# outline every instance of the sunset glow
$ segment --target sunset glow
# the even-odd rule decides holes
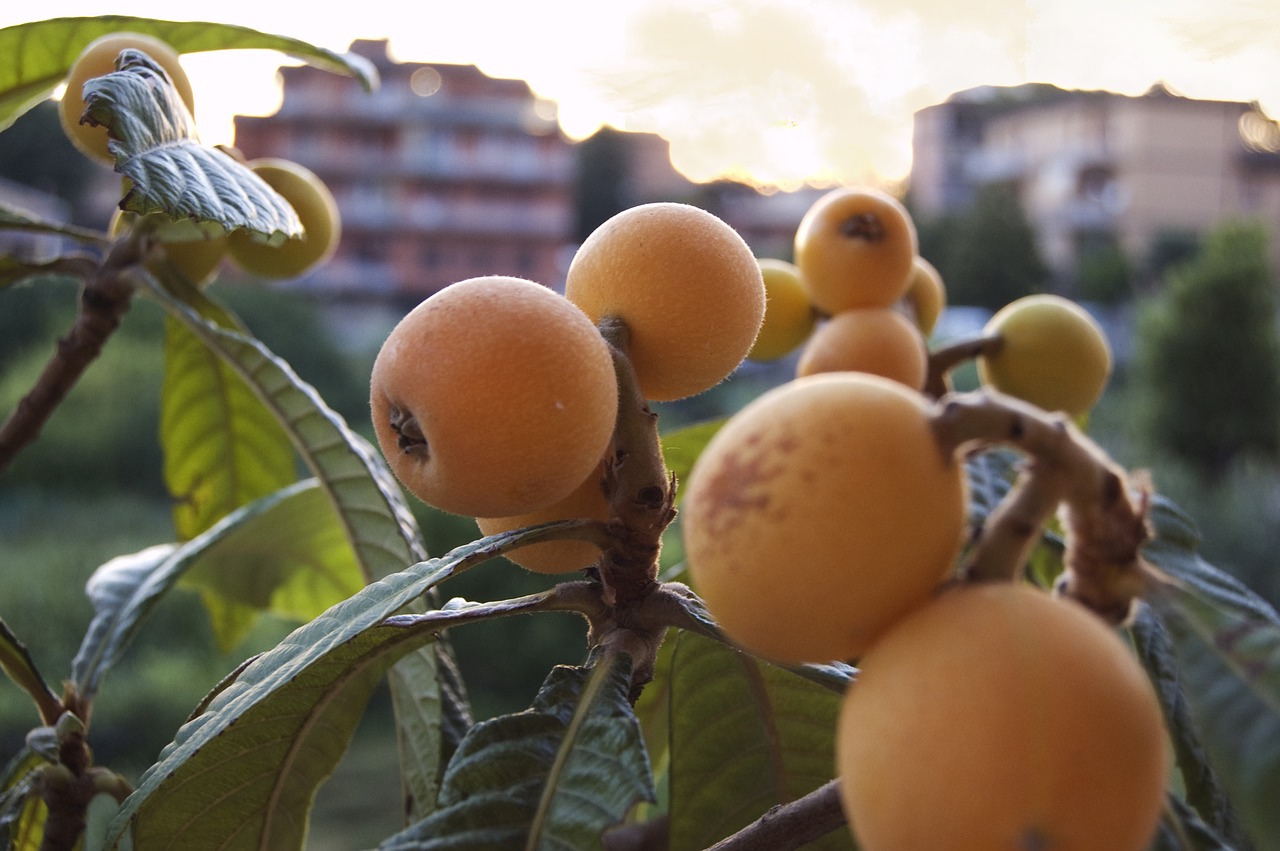
[[[389,38],[392,55],[399,60],[474,64],[490,75],[526,79],[537,94],[557,103],[562,127],[573,138],[585,138],[603,124],[660,134],[670,140],[673,162],[688,178],[703,181],[726,175],[784,189],[805,182],[897,181],[909,172],[912,113],[963,88],[1033,81],[1138,94],[1160,80],[1187,97],[1258,102],[1271,117],[1280,113],[1280,7],[1263,0],[1165,0],[1146,2],[982,0],[962,5],[943,0],[629,0],[551,0],[538,4],[504,2],[407,6],[382,2],[361,5],[358,15],[316,14],[315,4],[266,4],[229,0],[178,16],[172,2],[122,0],[111,7],[78,0],[56,0],[43,17],[112,13],[227,21],[304,39],[341,52],[356,38]],[[274,75],[282,57],[264,51],[186,56],[196,90],[201,131],[205,142],[230,142],[233,114],[269,114],[280,102]],[[29,20],[28,11],[9,4],[0,14],[0,26]]]

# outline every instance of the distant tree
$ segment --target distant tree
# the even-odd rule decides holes
[[[930,220],[917,216],[921,255],[933,263],[946,282],[949,300],[952,304],[982,306],[994,310],[1021,296],[1045,290],[1049,273],[1036,245],[1034,232],[1022,208],[1014,187],[1006,184],[990,184],[982,189],[968,210]]]
[[[91,173],[99,167],[75,150],[61,127],[56,102],[46,101],[20,116],[0,137],[0,177],[58,196],[78,207],[85,187],[92,184]]]
[[[1155,233],[1149,246],[1144,264],[1144,274],[1150,283],[1157,284],[1169,270],[1195,257],[1201,246],[1201,238],[1193,231],[1182,229],[1163,229]]]
[[[1249,451],[1274,459],[1280,452],[1280,337],[1277,332],[1277,303],[1275,284],[1267,260],[1267,237],[1262,227],[1253,224],[1229,223],[1211,232],[1196,257],[1171,272],[1165,290],[1146,305],[1140,317],[1138,349],[1139,386],[1146,386],[1149,397],[1144,408],[1144,431],[1152,441],[1191,464],[1208,483],[1220,479],[1234,458]]]
[[[612,216],[629,206],[627,194],[631,171],[623,132],[606,126],[577,145],[576,204],[576,241],[581,242],[598,226]]]
[[[1128,257],[1115,238],[1107,234],[1081,251],[1076,270],[1076,295],[1082,300],[1112,304],[1121,302],[1131,297],[1133,286],[1133,269]]]

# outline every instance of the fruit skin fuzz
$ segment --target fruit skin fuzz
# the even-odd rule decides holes
[[[400,481],[422,500],[444,511],[474,517],[507,517],[537,511],[566,497],[600,465],[612,438],[618,411],[617,385],[610,350],[595,326],[577,307],[546,287],[528,280],[489,275],[453,284],[420,303],[394,327],[375,359],[371,377],[371,417],[381,449]]]
[[[597,323],[610,316],[621,320],[630,328],[626,352],[632,362],[644,397],[652,401],[669,401],[696,395],[718,384],[739,366],[755,341],[765,314],[764,282],[758,262],[741,236],[715,215],[692,205],[659,201],[630,208],[607,220],[591,233],[575,253],[566,277],[565,296]]]
[[[847,691],[837,730],[837,762],[845,811],[860,846],[868,851],[913,851],[944,848],[953,851],[1044,848],[1059,851],[1145,851],[1154,835],[1164,803],[1169,760],[1162,712],[1150,681],[1125,642],[1083,606],[1019,582],[985,582],[956,586],[912,613],[887,632],[859,663],[859,677]]]
[[[692,586],[728,635],[747,650],[782,663],[817,663],[857,658],[889,624],[919,604],[951,576],[967,527],[967,489],[963,465],[939,449],[930,419],[933,405],[919,393],[886,378],[842,371],[796,379],[757,398],[732,417],[709,443],[692,470],[684,497],[682,527]]]

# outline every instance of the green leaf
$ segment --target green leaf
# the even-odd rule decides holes
[[[21,209],[0,203],[0,230],[20,230],[62,236],[81,241],[101,245],[106,244],[108,239],[105,234],[99,231],[41,218]]]
[[[66,254],[48,261],[27,261],[12,255],[0,255],[0,289],[34,279],[45,281],[69,278],[82,281],[94,272],[98,262],[86,256]]]
[[[43,722],[47,724],[55,723],[62,712],[61,701],[49,686],[37,668],[25,645],[21,642],[4,621],[0,619],[0,667],[8,677],[26,692],[36,704]]]
[[[352,544],[367,582],[399,571],[422,558],[423,550],[416,522],[390,470],[370,443],[350,429],[343,419],[323,402],[318,393],[258,340],[213,323],[159,285],[149,281],[150,290],[164,308],[242,378],[285,429],[298,452],[334,502],[343,530]]]
[[[159,66],[143,52],[130,49],[122,52],[115,72],[90,80],[84,85],[85,115],[91,122],[108,128],[108,149],[116,159],[116,169],[132,182],[121,206],[124,210],[142,215],[161,212],[173,219],[215,223],[228,231],[241,228],[273,236],[276,242],[302,234],[303,228],[293,208],[250,168],[222,150],[202,146],[197,139],[194,121],[177,91]]]
[[[367,59],[353,54],[341,55],[297,39],[263,33],[249,28],[226,24],[195,21],[178,22],[117,15],[103,15],[90,17],[68,17],[20,24],[0,29],[0,130],[7,128],[24,112],[50,95],[65,78],[75,60],[88,44],[99,37],[113,32],[130,31],[154,36],[169,44],[180,53],[235,49],[266,49],[280,51],[323,69],[356,77],[367,91],[377,87],[377,72]]]
[[[417,524],[391,472],[374,447],[350,429],[296,373],[258,341],[204,319],[196,310],[150,279],[146,282],[159,302],[244,380],[285,428],[300,455],[334,502],[339,523],[351,544],[366,582],[379,579],[425,557]],[[460,689],[442,689],[438,668],[447,649],[433,644],[406,658],[406,670],[392,672],[392,696],[396,709],[406,787],[415,793],[410,805],[412,812],[435,798],[424,795],[434,789],[442,753],[443,718],[470,718],[467,706],[448,706],[447,702],[461,698]],[[198,303],[202,296],[197,290],[187,296]]]
[[[186,572],[182,583],[200,589],[210,612],[220,646],[227,653],[238,644],[263,611],[288,619],[307,622],[338,602],[356,593],[364,584],[352,550],[335,515],[333,506],[314,478],[283,489],[260,510],[249,514],[230,531],[216,538]]]
[[[486,605],[459,603],[421,615],[392,616],[442,580],[518,546],[531,533],[513,532],[482,539],[368,586],[296,630],[273,649],[257,657],[208,702],[203,712],[183,726],[146,774],[113,823],[107,842],[117,842],[131,825],[134,845],[145,850],[151,842],[187,849],[300,849],[314,792],[340,759],[379,679],[398,658],[431,640],[440,630],[479,620],[537,610],[551,593]]]
[[[672,662],[670,752],[670,844],[672,848],[705,848],[753,822],[773,806],[793,801],[831,780],[834,774],[834,736],[842,696],[787,671],[700,635],[681,632]],[[807,848],[852,848],[848,831],[836,831]]]
[[[1260,851],[1280,850],[1280,762],[1280,625],[1273,619],[1261,619],[1237,607],[1230,607],[1174,583],[1148,595],[1148,600],[1169,631],[1185,693],[1210,762],[1225,789],[1245,831]]]
[[[91,700],[100,687],[103,676],[118,661],[160,599],[188,573],[201,577],[203,587],[224,590],[236,601],[305,620],[360,589],[363,583],[349,546],[337,522],[323,522],[334,510],[314,479],[295,484],[234,511],[201,535],[182,545],[164,544],[110,560],[95,571],[85,588],[96,612],[73,663],[72,680],[81,696]]]
[[[1226,794],[1210,766],[1178,672],[1178,664],[1168,633],[1149,607],[1141,606],[1130,629],[1136,653],[1151,679],[1162,707],[1176,762],[1185,792],[1185,805],[1194,810],[1198,817],[1219,833],[1235,841],[1243,838],[1236,818]]]
[[[603,832],[622,822],[635,803],[654,798],[650,769],[637,722],[628,700],[631,664],[623,656],[585,668],[558,666],[552,670],[529,710],[476,724],[465,738],[447,768],[437,809],[430,817],[383,843],[381,851],[413,851],[417,849],[485,849],[489,848],[580,849],[601,847]]]
[[[682,427],[662,435],[660,439],[661,450],[668,470],[680,482],[687,481],[694,464],[711,439],[727,421],[727,418],[719,418]],[[683,488],[677,491],[677,499],[683,494]]]
[[[171,317],[166,323],[164,383],[162,387],[160,437],[164,458],[164,479],[174,500],[174,525],[180,540],[188,540],[205,531],[229,512],[288,485],[297,478],[294,450],[287,434],[276,417],[231,366],[182,323]],[[235,327],[234,318],[205,301],[206,314],[222,327]]]
[[[843,694],[856,675],[856,669],[842,661],[823,664],[788,665],[786,669],[800,677],[838,694]],[[685,630],[732,647],[736,647],[715,622],[700,599],[692,594],[671,598],[678,601],[683,611],[679,626]]]
[[[1145,559],[1201,596],[1241,615],[1265,621],[1279,622],[1280,618],[1272,606],[1238,579],[1204,561],[1196,551],[1199,535],[1192,521],[1167,499],[1157,496],[1152,501],[1149,516],[1155,534],[1153,539],[1144,547],[1143,555]]]
[[[1157,834],[1148,851],[1236,851],[1236,847],[1228,844],[1211,829],[1201,821],[1196,812],[1183,801],[1171,794]]]
[[[44,821],[43,812],[36,809],[45,806],[35,788],[38,770],[49,763],[30,748],[24,748],[9,762],[0,778],[0,844],[7,849],[22,848],[37,849],[42,838]],[[30,835],[33,827],[38,828],[35,835]]]

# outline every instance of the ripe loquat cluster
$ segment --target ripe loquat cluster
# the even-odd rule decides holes
[[[745,650],[783,664],[856,661],[860,672],[847,692],[837,734],[836,760],[844,809],[860,847],[873,851],[1055,848],[1141,851],[1150,843],[1160,816],[1168,761],[1162,715],[1150,682],[1129,649],[1104,621],[1075,601],[1055,597],[1022,581],[969,581],[960,568],[970,518],[964,460],[945,448],[936,428],[942,405],[924,393],[929,354],[924,343],[947,299],[938,271],[916,254],[912,223],[896,200],[869,190],[835,190],[813,206],[796,233],[796,262],[787,279],[822,322],[806,327],[802,312],[771,288],[764,328],[773,335],[760,358],[803,344],[795,379],[764,394],[732,416],[705,447],[686,484],[682,526],[691,584],[726,635]],[[1111,365],[1105,338],[1085,310],[1057,296],[1035,296],[1015,302],[993,318],[975,352],[984,384],[1049,411],[1080,415],[1099,398]]]
[[[764,282],[760,268],[743,239],[721,219],[699,208],[679,203],[654,203],[627,209],[602,224],[580,246],[571,263],[563,296],[535,282],[495,275],[452,284],[427,299],[400,321],[383,345],[373,368],[371,406],[379,444],[402,483],[425,502],[448,512],[472,516],[485,535],[559,519],[609,520],[611,447],[619,409],[618,362],[624,361],[645,400],[669,400],[699,394],[723,380],[739,365],[754,342],[764,314]],[[599,547],[589,542],[554,540],[516,549],[508,557],[532,572],[565,573],[589,567],[602,556]]]

